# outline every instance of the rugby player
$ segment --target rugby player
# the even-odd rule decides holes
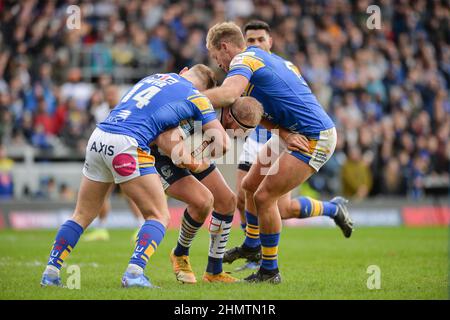
[[[202,127],[205,131],[212,130],[217,134],[212,144],[216,150],[221,149],[225,152],[229,147],[229,138],[217,118],[209,100],[199,93],[198,88],[208,88],[213,81],[213,72],[205,65],[196,65],[179,75],[173,73],[165,74],[156,74],[146,77],[133,86],[116,107],[112,110],[107,119],[99,124],[90,137],[86,150],[86,158],[76,206],[72,217],[61,226],[53,243],[48,263],[41,280],[41,286],[62,286],[59,273],[64,261],[77,243],[82,233],[94,220],[104,203],[108,191],[113,183],[119,184],[124,193],[137,205],[145,220],[139,232],[133,253],[122,279],[122,287],[141,287],[154,288],[149,279],[144,274],[144,270],[150,258],[162,240],[169,220],[169,211],[162,184],[154,165],[154,156],[150,154],[149,146],[164,131],[177,127],[181,120],[191,118],[202,122]],[[195,172],[205,170],[208,166],[207,162],[198,163],[190,156],[179,159],[179,165]]]
[[[183,216],[176,247],[170,252],[170,259],[177,280],[183,283],[195,284],[197,281],[189,260],[189,249],[195,236],[209,214],[212,211],[209,223],[210,242],[207,267],[202,279],[207,282],[223,282],[227,283],[240,281],[227,273],[223,272],[222,261],[231,228],[232,221],[236,206],[236,196],[226,183],[222,175],[213,162],[205,171],[198,173],[192,173],[188,170],[180,168],[174,165],[170,156],[161,151],[159,147],[155,146],[150,149],[155,157],[155,165],[161,177],[166,193],[172,197],[184,202],[188,205]],[[260,121],[263,111],[261,104],[255,99],[250,97],[241,97],[231,106],[218,110],[218,118],[225,129],[240,130],[244,133],[255,128]],[[194,131],[194,124],[192,120],[184,120],[180,126],[185,136],[193,135]],[[164,133],[159,138],[158,145],[165,145],[165,141],[169,140],[168,134]]]
[[[220,87],[203,92],[217,108],[230,105],[243,94],[252,96],[262,103],[264,110],[265,126],[269,129],[283,127],[295,134],[300,134],[308,138],[310,148],[306,151],[284,150],[273,164],[263,164],[258,157],[243,181],[243,186],[249,203],[246,203],[247,237],[235,256],[247,258],[262,251],[262,261],[259,270],[244,280],[251,282],[260,282],[281,283],[281,277],[278,267],[278,247],[281,229],[281,219],[277,203],[280,198],[294,188],[304,182],[324,165],[333,154],[336,144],[336,130],[333,122],[320,105],[296,67],[291,63],[274,54],[265,51],[255,46],[246,47],[245,40],[239,27],[231,21],[214,25],[207,33],[207,47],[211,56],[228,75]],[[353,225],[345,205],[346,200],[338,197],[335,202],[319,201],[305,197],[306,201],[298,203],[298,210],[310,216],[325,215],[332,216],[343,230],[346,237],[350,236],[353,229]],[[269,148],[270,140],[260,152],[259,156]],[[269,166],[268,174],[262,174],[262,168]]]
[[[241,222],[241,226],[247,235],[245,209],[245,193],[242,187],[242,181],[250,169],[251,165],[255,162],[257,155],[264,145],[266,141],[270,139],[271,135],[270,131],[264,129],[259,125],[248,138],[243,145],[243,150],[238,167],[236,187],[238,199],[237,207],[240,214]],[[273,40],[270,34],[271,30],[269,25],[266,22],[258,20],[254,20],[247,23],[243,29],[245,40],[247,46],[256,46],[267,52],[271,52]],[[315,201],[306,197],[299,197],[291,201],[291,190],[286,195],[281,196],[277,203],[281,218],[283,219],[298,218],[309,218],[314,216],[311,211],[304,211],[300,210],[300,204]],[[225,252],[224,261],[230,263],[241,257],[240,252],[240,246]],[[256,259],[260,256],[251,254],[246,265],[241,269],[257,267]],[[304,144],[303,136],[301,136],[302,150],[308,152],[308,143],[306,139],[306,147]],[[336,203],[334,202],[344,201],[340,197],[336,197],[329,202]],[[250,226],[248,231],[253,232],[253,238],[258,237],[256,233]],[[288,136],[289,140],[295,136]],[[333,214],[328,217],[334,218]],[[253,212],[250,208],[249,212]],[[255,244],[251,240],[250,243]]]

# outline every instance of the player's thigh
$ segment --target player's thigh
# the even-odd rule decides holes
[[[214,199],[214,209],[218,212],[223,214],[234,213],[236,206],[237,201],[236,196],[226,182],[219,170],[216,168],[206,176],[201,179],[201,183],[209,189],[213,195]]]
[[[112,183],[109,189],[106,194],[104,203],[99,213],[99,217],[102,218],[106,217],[111,210],[111,202],[110,198],[115,185],[113,184]]]
[[[268,141],[260,150],[257,157],[255,162],[251,166],[249,171],[243,180],[242,184],[242,188],[247,192],[254,193],[262,181],[269,170],[273,162],[275,162],[278,156],[278,155],[273,152]]]
[[[127,181],[120,184],[121,188],[125,194],[127,196],[134,202],[141,212],[145,219],[154,219],[158,220],[165,225],[167,225],[169,220],[169,212],[167,202],[159,175],[155,173],[156,174],[146,174]]]
[[[311,166],[290,154],[285,152],[284,152],[270,169],[258,188],[255,194],[255,202],[257,205],[267,201],[275,201],[288,192],[308,179],[316,171]]]
[[[212,209],[213,205],[213,196],[211,192],[200,182],[192,175],[187,176],[183,177],[169,185],[166,191],[167,194],[174,198],[187,204],[191,208],[196,212],[190,212],[190,214],[199,214],[198,218],[205,219],[206,217]]]
[[[99,213],[104,205],[106,197],[109,191],[112,186],[112,183],[108,183],[95,181],[91,180],[84,176],[82,176],[76,206],[73,217],[74,220],[80,224],[85,229]]]

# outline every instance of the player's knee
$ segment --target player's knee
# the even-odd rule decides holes
[[[243,179],[241,187],[242,187],[243,190],[245,190],[245,192],[255,193],[258,187],[258,185],[252,181],[251,177],[248,176],[248,175]]]
[[[215,197],[214,202],[214,210],[220,213],[226,214],[229,213],[234,213],[235,210],[237,205],[237,196],[231,191],[226,194],[225,194]]]
[[[268,190],[264,188],[258,188],[254,194],[253,196],[254,202],[258,211],[260,211],[258,209],[266,206],[271,200],[270,194]]]
[[[202,194],[189,204],[189,211],[191,215],[195,219],[200,219],[204,220],[212,210],[214,202],[214,198],[211,192],[209,190],[206,192],[202,192]]]

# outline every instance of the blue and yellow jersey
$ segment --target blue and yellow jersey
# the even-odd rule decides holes
[[[261,102],[264,108],[264,117],[273,123],[292,131],[300,133],[309,137],[317,137],[321,131],[334,127],[334,124],[322,107],[314,95],[296,67],[291,63],[272,53],[269,53],[255,46],[250,46],[243,52],[235,56],[230,65],[230,69],[227,76],[242,75],[250,81],[243,95],[251,96]]]
[[[136,139],[142,149],[148,150],[148,145],[162,132],[168,129],[178,126],[181,120],[192,118],[197,121],[201,121],[203,125],[217,118],[216,114],[208,98],[202,94],[190,82],[177,74],[171,73],[169,74],[154,74],[143,79],[133,86],[110,113],[106,120],[97,125],[101,130],[112,133],[130,136]]]

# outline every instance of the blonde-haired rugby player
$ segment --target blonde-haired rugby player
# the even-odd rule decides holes
[[[178,126],[180,120],[193,118],[201,122],[203,130],[214,130],[216,134],[213,144],[219,149],[227,150],[229,146],[229,139],[208,100],[200,94],[196,87],[205,87],[205,79],[208,80],[207,66],[194,67],[180,75],[172,73],[150,75],[134,85],[111,112],[106,120],[100,123],[91,135],[86,148],[86,158],[76,206],[72,217],[61,226],[52,245],[48,263],[41,280],[41,286],[62,286],[59,272],[66,258],[74,249],[82,233],[94,220],[104,203],[108,191],[113,183],[120,184],[122,191],[137,205],[145,220],[139,232],[134,250],[122,279],[122,287],[154,287],[144,274],[144,270],[152,255],[157,249],[164,236],[169,219],[169,210],[161,181],[154,166],[154,156],[150,154],[149,146],[162,132]],[[192,157],[187,157],[178,164],[197,170],[203,170],[203,164],[191,167]],[[208,102],[207,107],[194,99],[200,96]]]
[[[248,211],[247,224],[251,226],[251,232],[247,232],[246,241],[257,245],[253,247],[245,243],[236,250],[236,256],[247,258],[262,252],[262,262],[258,271],[244,280],[251,282],[263,282],[278,283],[282,281],[278,266],[278,247],[281,229],[281,219],[277,203],[280,198],[294,188],[304,182],[324,165],[333,154],[336,144],[336,130],[333,122],[320,105],[296,67],[291,63],[274,54],[265,51],[255,46],[246,47],[245,39],[239,27],[234,22],[225,22],[214,25],[207,33],[207,47],[211,56],[228,75],[220,87],[203,92],[216,107],[225,107],[232,103],[244,93],[256,98],[264,106],[264,125],[270,129],[277,126],[285,128],[295,134],[301,134],[309,139],[309,151],[291,150],[284,150],[273,164],[262,164],[258,158],[243,181],[243,187],[247,194],[248,203],[246,207],[254,205],[254,212]],[[300,204],[300,209],[312,215],[332,215],[336,222],[343,230],[346,237],[350,236],[353,229],[353,225],[345,205],[345,199],[341,198],[334,203],[309,199]],[[262,174],[263,166],[269,167],[268,174]]]
[[[271,137],[270,130],[266,130],[259,125],[246,140],[243,147],[243,151],[240,157],[237,173],[236,190],[238,200],[237,207],[240,214],[242,228],[247,232],[245,208],[245,193],[242,187],[242,181],[250,169],[251,166],[256,160],[257,155],[264,145]],[[273,40],[270,34],[271,30],[270,26],[265,22],[260,20],[252,20],[243,26],[243,33],[247,46],[256,46],[267,52],[271,52]],[[291,192],[288,192],[277,201],[279,211],[282,219],[298,218],[301,219],[314,217],[313,210],[301,210],[301,203],[304,203],[303,208],[308,208],[308,202],[315,201],[306,197],[298,197],[295,199],[291,199]],[[226,251],[224,258],[224,262],[230,263],[240,257],[240,247]],[[286,134],[282,130],[281,135],[287,138],[287,143],[296,138],[301,139],[305,144],[300,148],[308,153],[308,141],[304,136]],[[252,255],[248,260],[247,265],[238,269],[253,268],[258,268],[260,261],[254,261],[261,257]],[[259,244],[259,238],[256,234],[251,238],[247,239],[247,243],[254,246]],[[250,200],[248,200],[249,205],[248,212],[254,212],[254,208]],[[343,200],[338,196],[329,201],[335,203]],[[251,224],[248,229],[250,233],[255,233]],[[328,217],[333,218],[335,216],[332,211]],[[345,235],[346,229],[342,229]],[[278,137],[273,138],[278,140]]]

